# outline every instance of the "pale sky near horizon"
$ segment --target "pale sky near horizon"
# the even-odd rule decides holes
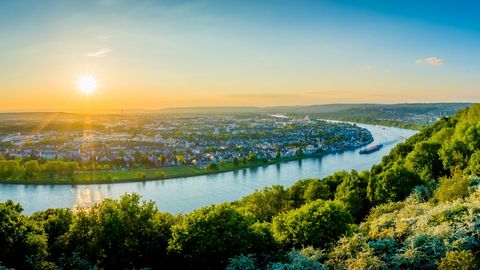
[[[480,18],[477,14],[480,4],[474,1],[358,1],[254,0],[156,1],[110,0],[63,1],[3,0],[0,6],[0,111],[37,110],[69,111],[131,109],[149,109],[184,106],[244,106],[301,105],[331,103],[379,102],[383,103],[455,101],[480,102]],[[83,95],[74,84],[84,74],[90,74],[98,80],[99,88],[91,95]]]

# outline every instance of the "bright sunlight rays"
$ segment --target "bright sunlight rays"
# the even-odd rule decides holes
[[[96,79],[93,75],[89,74],[84,74],[77,80],[76,85],[77,89],[82,93],[86,95],[90,95],[95,92],[98,86],[98,83]]]

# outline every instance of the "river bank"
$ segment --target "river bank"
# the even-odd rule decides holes
[[[76,172],[71,176],[64,176],[53,179],[47,174],[38,174],[33,178],[29,179],[23,175],[8,179],[0,179],[1,184],[43,185],[71,185],[80,184],[84,185],[103,184],[125,183],[132,182],[140,182],[160,180],[166,180],[178,178],[208,175],[222,173],[251,168],[261,167],[297,160],[301,160],[306,158],[319,157],[330,154],[340,153],[346,151],[352,151],[370,144],[374,140],[372,139],[362,144],[356,146],[356,147],[334,151],[311,154],[303,154],[299,156],[281,158],[264,161],[261,160],[247,161],[247,163],[240,163],[236,165],[229,161],[222,164],[218,164],[218,169],[214,170],[202,169],[192,165],[175,167],[170,167],[150,169],[121,170]]]

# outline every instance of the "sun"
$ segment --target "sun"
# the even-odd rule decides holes
[[[98,83],[96,79],[93,75],[89,74],[84,74],[77,80],[76,85],[77,89],[82,93],[86,95],[90,95],[90,94],[94,93],[98,86]]]

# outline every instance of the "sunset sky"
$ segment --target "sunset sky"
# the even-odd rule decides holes
[[[88,0],[82,1],[31,0],[2,0],[0,6],[0,111],[27,111],[48,110],[53,111],[151,109],[178,106],[231,106],[253,105],[258,106],[369,102],[395,103],[400,102],[463,101],[480,102],[480,4],[475,1],[306,1],[297,0],[179,1]],[[98,81],[98,88],[90,94],[79,92],[78,81],[87,73]]]

